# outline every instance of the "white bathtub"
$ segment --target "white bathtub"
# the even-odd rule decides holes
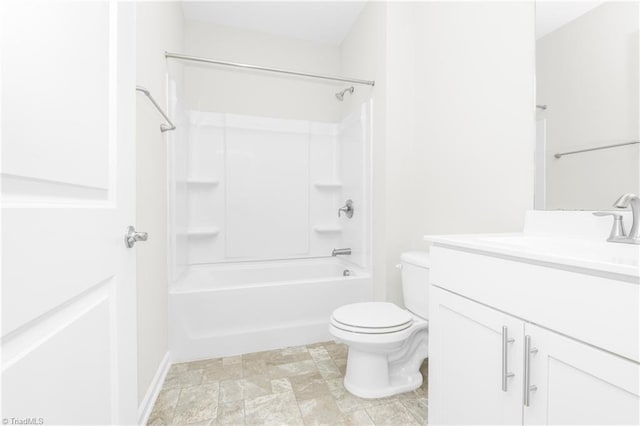
[[[180,362],[213,357],[226,356],[317,342],[331,339],[328,328],[330,314],[336,308],[344,304],[371,300],[371,275],[337,258],[228,263],[215,265],[193,266],[169,289],[169,327],[170,349],[173,360]],[[342,276],[347,268],[351,276]]]

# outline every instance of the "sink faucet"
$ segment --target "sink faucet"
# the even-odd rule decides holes
[[[622,237],[617,241],[620,242],[634,244],[640,244],[640,197],[632,193],[626,193],[619,198],[613,205],[617,208],[624,209],[630,206],[632,211],[632,226],[627,236]]]
[[[342,248],[340,249],[333,249],[332,254],[332,256],[343,255],[351,255],[351,248]]]
[[[607,241],[612,242],[632,244],[640,245],[640,199],[637,195],[630,193],[626,193],[617,200],[613,206],[620,209],[631,207],[633,223],[629,234],[626,234],[622,221],[623,219],[622,214],[614,212],[594,212],[593,215],[598,216],[613,216],[614,222],[611,232]]]

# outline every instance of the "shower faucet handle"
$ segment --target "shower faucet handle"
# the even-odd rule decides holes
[[[345,204],[346,205],[338,209],[338,217],[341,217],[341,213],[345,211],[347,218],[352,218],[354,213],[353,201],[350,199],[348,199]]]

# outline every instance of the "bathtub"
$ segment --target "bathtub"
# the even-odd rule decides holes
[[[189,361],[214,357],[227,356],[331,340],[328,329],[330,313],[336,308],[344,304],[371,300],[372,291],[370,274],[339,258],[243,262],[192,266],[169,288],[169,340],[171,355],[174,362]],[[349,276],[344,276],[344,270],[349,270]]]

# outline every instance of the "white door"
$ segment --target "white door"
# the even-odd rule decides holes
[[[522,374],[522,347],[523,325],[521,321],[477,303],[435,287],[431,285],[430,293],[429,424],[522,424]],[[503,343],[503,327],[508,340]],[[503,347],[506,355],[503,369]],[[503,377],[507,379],[504,388]]]
[[[529,406],[524,408],[524,424],[529,425],[539,424],[558,425],[587,425],[640,424],[640,365],[631,361],[555,333],[530,324],[525,324],[525,332],[530,338],[531,346],[538,351],[530,354],[530,385],[536,388],[530,391]]]
[[[1,5],[2,139],[2,414],[8,423],[27,418],[47,424],[95,424],[136,423],[136,356],[135,251],[124,246],[123,237],[126,226],[134,223],[135,210],[135,19],[133,3],[99,2],[50,2],[8,1]]]

